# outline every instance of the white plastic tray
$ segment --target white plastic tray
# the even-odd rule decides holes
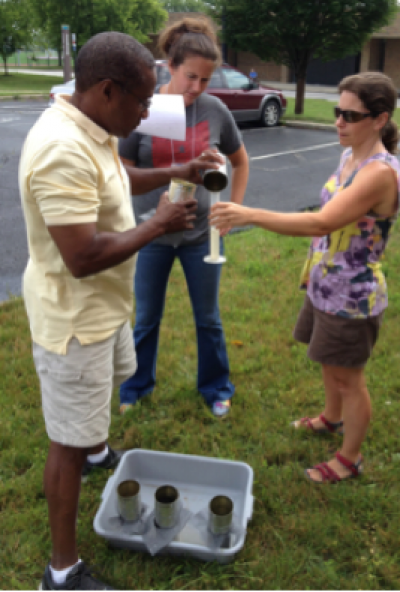
[[[248,464],[201,456],[177,454],[139,449],[135,449],[125,453],[113,475],[109,478],[102,495],[102,500],[94,521],[94,529],[96,533],[107,540],[112,546],[147,552],[147,548],[140,535],[117,532],[109,527],[111,517],[117,516],[117,498],[116,489],[119,483],[128,479],[135,479],[141,484],[141,501],[153,510],[154,505],[154,493],[159,486],[167,484],[175,486],[179,491],[183,506],[195,514],[208,506],[210,500],[216,495],[227,495],[234,501],[234,517],[243,529],[243,534],[237,538],[229,548],[211,549],[205,545],[196,530],[188,524],[183,529],[168,546],[163,549],[162,553],[191,556],[206,561],[216,561],[229,564],[244,545],[247,523],[252,518],[253,504],[252,486],[253,482],[253,470]]]

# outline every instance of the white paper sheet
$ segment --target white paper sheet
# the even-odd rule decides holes
[[[155,94],[152,98],[152,102],[147,119],[142,120],[141,124],[134,130],[144,134],[175,140],[186,140],[186,118],[183,95],[161,94]]]

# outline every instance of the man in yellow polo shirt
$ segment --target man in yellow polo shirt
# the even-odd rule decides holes
[[[54,106],[44,112],[28,134],[21,157],[19,175],[20,192],[26,223],[30,258],[23,278],[23,293],[31,329],[34,359],[41,386],[43,412],[50,443],[44,478],[52,540],[52,556],[43,577],[40,589],[109,589],[92,575],[78,555],[76,543],[76,520],[83,465],[115,468],[121,456],[106,444],[110,420],[110,402],[112,389],[134,373],[136,362],[130,327],[133,299],[132,288],[136,254],[139,249],[164,233],[193,228],[195,201],[172,204],[164,193],[153,217],[136,228],[130,200],[129,178],[118,156],[117,137],[126,137],[147,115],[155,85],[154,60],[150,52],[130,36],[109,31],[95,36],[82,47],[76,59],[76,90],[72,97],[60,97]],[[182,178],[197,179],[202,162],[180,168]],[[155,186],[167,183],[174,171],[159,171],[151,181]]]

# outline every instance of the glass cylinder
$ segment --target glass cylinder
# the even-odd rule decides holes
[[[204,257],[204,261],[207,263],[217,264],[226,262],[226,258],[220,254],[220,233],[218,229],[214,226],[210,224],[209,231],[209,255]],[[210,208],[220,200],[220,192],[209,192],[210,198]]]

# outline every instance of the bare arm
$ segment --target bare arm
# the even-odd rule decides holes
[[[249,171],[248,155],[243,144],[236,152],[228,156],[232,166],[232,171],[231,194],[230,199],[232,203],[242,204],[244,197],[248,179]],[[220,230],[220,235],[223,237],[228,233],[231,227],[226,227]]]
[[[83,224],[48,226],[48,230],[59,250],[66,266],[74,277],[81,278],[98,273],[122,263],[151,241],[166,233],[193,228],[194,212],[198,203],[194,200],[172,204],[165,192],[160,200],[156,213],[152,218],[137,227],[121,233],[103,232],[98,231],[95,223]]]
[[[283,213],[260,209],[249,208],[230,203],[219,203],[213,206],[211,213],[211,222],[221,230],[227,227],[246,225],[251,224],[280,234],[294,236],[323,236],[354,222],[372,210],[379,211],[382,207],[389,212],[393,212],[397,198],[397,189],[395,177],[391,169],[386,165],[380,162],[374,162],[369,164],[358,173],[350,186],[341,191],[318,212],[288,213]]]
[[[137,168],[134,162],[121,157],[121,160],[124,165],[130,181],[131,195],[142,195],[152,190],[169,184],[172,178],[176,177],[176,169],[179,167],[146,169]]]
[[[218,163],[222,162],[216,151],[211,149],[206,151],[199,157],[183,165],[176,165],[169,168],[154,168],[144,169],[135,167],[135,162],[121,157],[121,159],[126,169],[130,182],[132,195],[140,195],[163,186],[169,184],[172,178],[178,178],[186,180],[196,184],[202,184],[202,178],[199,171],[212,168],[217,169]]]
[[[232,174],[231,195],[230,199],[232,203],[242,204],[244,197],[247,185],[249,173],[249,162],[247,153],[243,144],[237,151],[228,157],[232,166]]]

